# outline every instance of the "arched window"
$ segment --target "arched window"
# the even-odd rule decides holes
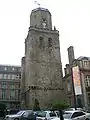
[[[43,37],[40,37],[39,40],[39,48],[43,48],[44,46],[44,41]]]
[[[48,47],[52,47],[52,38],[48,38]]]

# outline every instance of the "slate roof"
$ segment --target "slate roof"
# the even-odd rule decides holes
[[[89,60],[90,62],[90,57],[80,56],[80,57],[76,59],[78,60]]]

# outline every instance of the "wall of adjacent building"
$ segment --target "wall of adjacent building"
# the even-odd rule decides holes
[[[17,107],[15,106],[14,105],[15,101],[17,105],[20,104],[20,100],[19,96],[20,92],[20,87],[21,73],[21,67],[15,66],[4,65],[0,65],[0,101],[6,103],[7,107],[11,107],[12,106]]]

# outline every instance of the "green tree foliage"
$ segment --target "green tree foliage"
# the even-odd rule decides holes
[[[39,111],[40,109],[39,102],[36,98],[35,100],[33,110],[35,111]]]
[[[80,98],[78,98],[77,101],[77,107],[79,108],[83,108],[82,102]]]
[[[4,103],[0,103],[0,110],[5,110],[6,109],[6,105]]]
[[[67,102],[63,101],[59,101],[55,102],[52,106],[52,109],[55,110],[60,110],[61,109],[62,110],[68,108],[70,106]]]

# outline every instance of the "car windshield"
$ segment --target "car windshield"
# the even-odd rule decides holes
[[[16,114],[18,115],[22,115],[24,112],[25,111],[20,111]]]
[[[51,112],[50,114],[49,112],[50,117],[56,117],[56,116],[55,112]]]
[[[29,113],[29,112],[26,111],[23,115],[23,117],[28,117]]]
[[[46,117],[46,112],[42,111],[40,112],[38,112],[37,115],[39,117]]]
[[[7,114],[17,114],[19,111],[19,109],[14,109],[10,110],[7,110]]]
[[[23,117],[28,117],[28,116],[33,114],[33,111],[29,110],[27,112],[26,110],[23,114]]]
[[[69,108],[65,109],[65,111],[72,111],[76,109],[74,108]]]
[[[70,119],[72,115],[72,113],[68,112],[69,113],[65,112],[63,115],[64,118]]]

